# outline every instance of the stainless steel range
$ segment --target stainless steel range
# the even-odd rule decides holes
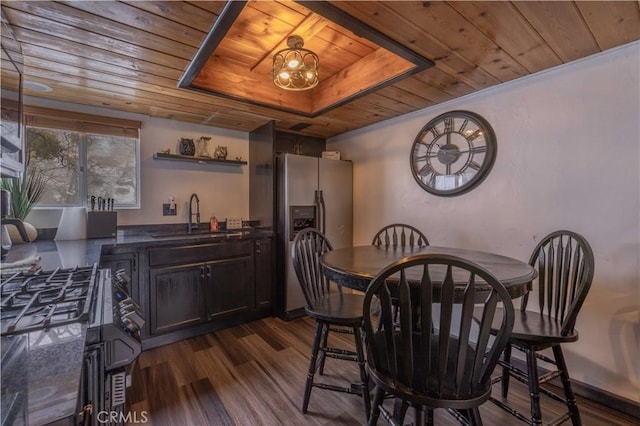
[[[40,425],[63,421],[63,424],[121,424],[126,422],[125,408],[127,380],[131,365],[141,352],[140,331],[144,324],[140,309],[129,297],[128,279],[122,270],[113,275],[110,270],[89,266],[48,271],[22,272],[2,276],[0,291],[1,295],[0,327],[2,339],[2,425]]]

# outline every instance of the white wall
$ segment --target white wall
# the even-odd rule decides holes
[[[211,154],[217,145],[228,147],[228,159],[234,159],[241,156],[243,160],[248,160],[248,133],[244,132],[134,114],[129,114],[107,109],[91,108],[68,103],[49,101],[38,98],[26,97],[26,104],[142,121],[140,154],[141,160],[141,209],[118,209],[118,225],[184,223],[188,222],[188,204],[191,193],[198,193],[200,204],[201,220],[206,223],[213,214],[220,220],[227,218],[248,218],[249,206],[249,170],[247,166],[201,164],[153,159],[153,154],[170,147],[172,155],[178,153],[178,144],[181,138],[192,138],[197,141],[201,136],[212,137],[209,144]],[[34,210],[27,220],[39,227],[56,227],[61,210],[46,210]],[[168,203],[169,196],[174,196],[178,208],[176,216],[162,216],[162,203]]]
[[[585,236],[592,246],[596,260],[595,276],[592,288],[578,319],[579,342],[566,345],[565,353],[572,378],[634,401],[640,401],[639,325],[640,305],[640,150],[640,44],[636,42],[601,54],[414,113],[329,139],[327,149],[341,151],[343,157],[354,162],[354,244],[369,244],[373,234],[383,225],[398,221],[413,224],[425,232],[432,245],[480,249],[527,260],[535,244],[547,234],[558,229],[573,230]],[[416,135],[429,119],[454,108],[477,112],[491,123],[497,136],[498,152],[494,168],[484,182],[467,194],[448,198],[437,197],[422,190],[413,179],[409,165],[409,151]]]

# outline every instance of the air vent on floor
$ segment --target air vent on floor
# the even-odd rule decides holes
[[[299,131],[303,130],[312,125],[308,123],[299,123],[294,125],[289,128],[290,130]]]

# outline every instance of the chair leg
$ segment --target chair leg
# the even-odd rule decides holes
[[[316,321],[316,326],[311,355],[309,367],[305,387],[302,411],[305,415],[307,412],[308,406],[316,370],[316,363],[320,345],[325,327],[323,323]]]
[[[359,327],[354,327],[353,331],[354,335],[357,360],[360,376],[360,385],[367,418],[369,418],[371,406],[370,404],[369,385],[369,380],[367,372],[366,373],[365,362],[362,334]]]
[[[368,419],[368,426],[376,426],[380,413],[380,406],[383,402],[384,398],[384,390],[378,385],[375,390],[374,398],[372,404],[371,411],[370,415]]]
[[[328,338],[330,331],[330,326],[326,324],[325,330],[323,330],[323,333],[321,341],[322,342],[320,347],[320,349],[321,347],[318,374],[323,375],[324,373],[324,369],[326,357],[326,353],[325,350],[327,347],[328,342]]]
[[[393,414],[394,418],[398,419],[400,423],[403,423],[409,406],[408,402],[402,399],[398,398],[396,398],[394,402],[394,410]]]
[[[507,367],[503,367],[502,370],[501,386],[502,388],[502,397],[507,399],[508,393],[510,374],[509,370]],[[511,356],[512,348],[509,343],[505,348],[503,352],[503,360],[506,364],[510,364],[510,360]]]
[[[483,426],[482,420],[480,415],[479,408],[475,407],[476,408],[468,409],[470,418],[469,416],[470,423],[474,426]]]
[[[537,360],[533,349],[526,349],[526,353],[528,374],[528,383],[531,405],[531,425],[542,425],[542,418],[540,402],[539,380],[537,364]]]
[[[552,347],[557,368],[560,370],[560,376],[564,391],[566,403],[570,413],[573,425],[576,426],[581,425],[581,421],[579,411],[576,402],[575,396],[572,389],[570,379],[562,350],[560,345],[556,345]]]
[[[434,410],[432,409],[426,409],[426,411],[424,414],[423,424],[427,426],[433,426],[434,424]],[[418,424],[416,421],[416,425]]]
[[[425,416],[425,408],[420,405],[414,405],[415,421],[414,423],[416,426],[433,425],[433,410],[426,410],[427,412]],[[426,423],[429,421],[429,417],[431,423]]]

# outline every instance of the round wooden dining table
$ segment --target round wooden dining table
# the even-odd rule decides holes
[[[525,262],[505,256],[482,251],[446,247],[428,246],[420,248],[380,247],[369,245],[342,248],[333,250],[324,254],[321,259],[323,273],[331,280],[342,286],[365,292],[371,280],[383,269],[392,263],[409,256],[421,254],[444,254],[459,257],[475,263],[489,271],[502,283],[513,298],[520,297],[530,290],[532,281],[537,277],[537,272],[532,266]],[[444,275],[444,268],[435,268],[431,276],[434,282],[441,281]],[[466,285],[467,274],[457,276],[454,270],[454,282],[460,281],[461,286]],[[411,271],[407,272],[407,279],[411,281]],[[415,271],[415,279],[419,280],[419,271]],[[477,281],[476,285],[482,288],[482,281]]]

